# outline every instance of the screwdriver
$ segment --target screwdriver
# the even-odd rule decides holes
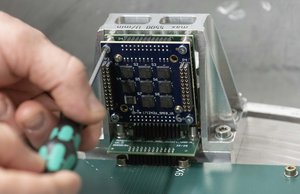
[[[48,139],[46,143],[39,148],[39,154],[45,162],[45,172],[55,172],[64,169],[73,170],[76,166],[78,158],[77,153],[81,140],[80,132],[85,126],[72,120],[66,117],[65,115],[61,114],[58,125],[53,128]],[[98,61],[89,80],[89,85],[92,86],[103,62],[105,58],[106,54],[110,52],[110,47],[106,45],[102,46],[102,51]]]

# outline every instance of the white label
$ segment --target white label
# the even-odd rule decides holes
[[[185,172],[185,169],[177,168],[175,174],[174,175],[178,177],[179,176],[183,176]]]

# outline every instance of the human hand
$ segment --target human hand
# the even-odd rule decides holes
[[[0,124],[0,130],[1,132],[0,139],[0,194],[73,194],[77,193],[80,187],[80,177],[73,172],[63,171],[51,174],[40,174],[44,167],[44,163],[39,156],[25,145],[11,127],[5,124]]]
[[[0,32],[0,124],[1,135],[0,142],[0,147],[4,148],[9,147],[15,147],[10,150],[0,148],[0,164],[3,168],[0,171],[0,193],[27,193],[23,191],[18,192],[17,187],[12,186],[8,188],[3,184],[3,181],[9,185],[10,180],[13,185],[18,185],[13,178],[9,179],[9,177],[14,177],[20,180],[20,185],[26,186],[26,184],[21,184],[22,181],[30,180],[35,181],[45,181],[44,190],[33,190],[39,186],[38,182],[30,184],[36,186],[29,193],[69,193],[65,190],[60,192],[59,188],[69,188],[71,193],[76,193],[76,186],[72,185],[71,182],[78,185],[79,179],[74,173],[68,172],[62,172],[46,175],[37,174],[32,172],[42,172],[44,163],[34,152],[27,148],[21,140],[22,138],[28,141],[34,148],[38,148],[48,138],[50,131],[57,122],[57,112],[61,111],[68,117],[76,121],[89,126],[82,133],[82,143],[80,147],[81,150],[87,150],[93,148],[97,142],[100,135],[100,122],[103,118],[105,114],[105,110],[95,97],[90,86],[88,85],[87,76],[84,66],[79,60],[55,46],[40,32],[20,21],[0,11],[0,21],[1,25]],[[32,156],[30,160],[27,161],[19,150],[24,150],[25,155]],[[13,157],[8,163],[5,159],[6,155]],[[47,191],[47,187],[54,186]],[[10,136],[12,138],[6,138],[5,135]],[[1,137],[5,140],[1,142]],[[26,172],[20,170],[32,171]]]

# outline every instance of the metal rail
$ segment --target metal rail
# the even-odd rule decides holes
[[[291,107],[287,107],[283,106],[273,105],[258,103],[248,102],[245,107],[245,111],[247,115],[247,117],[252,117],[276,120],[300,124],[300,109]]]

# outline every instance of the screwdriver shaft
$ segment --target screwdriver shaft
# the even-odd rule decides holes
[[[102,51],[98,61],[95,67],[89,80],[90,87],[91,86],[92,86],[95,80],[95,78],[96,78],[101,66],[101,65],[103,62],[105,58],[106,54],[110,52],[110,47],[109,47],[106,45],[105,45],[102,47],[103,51]]]

